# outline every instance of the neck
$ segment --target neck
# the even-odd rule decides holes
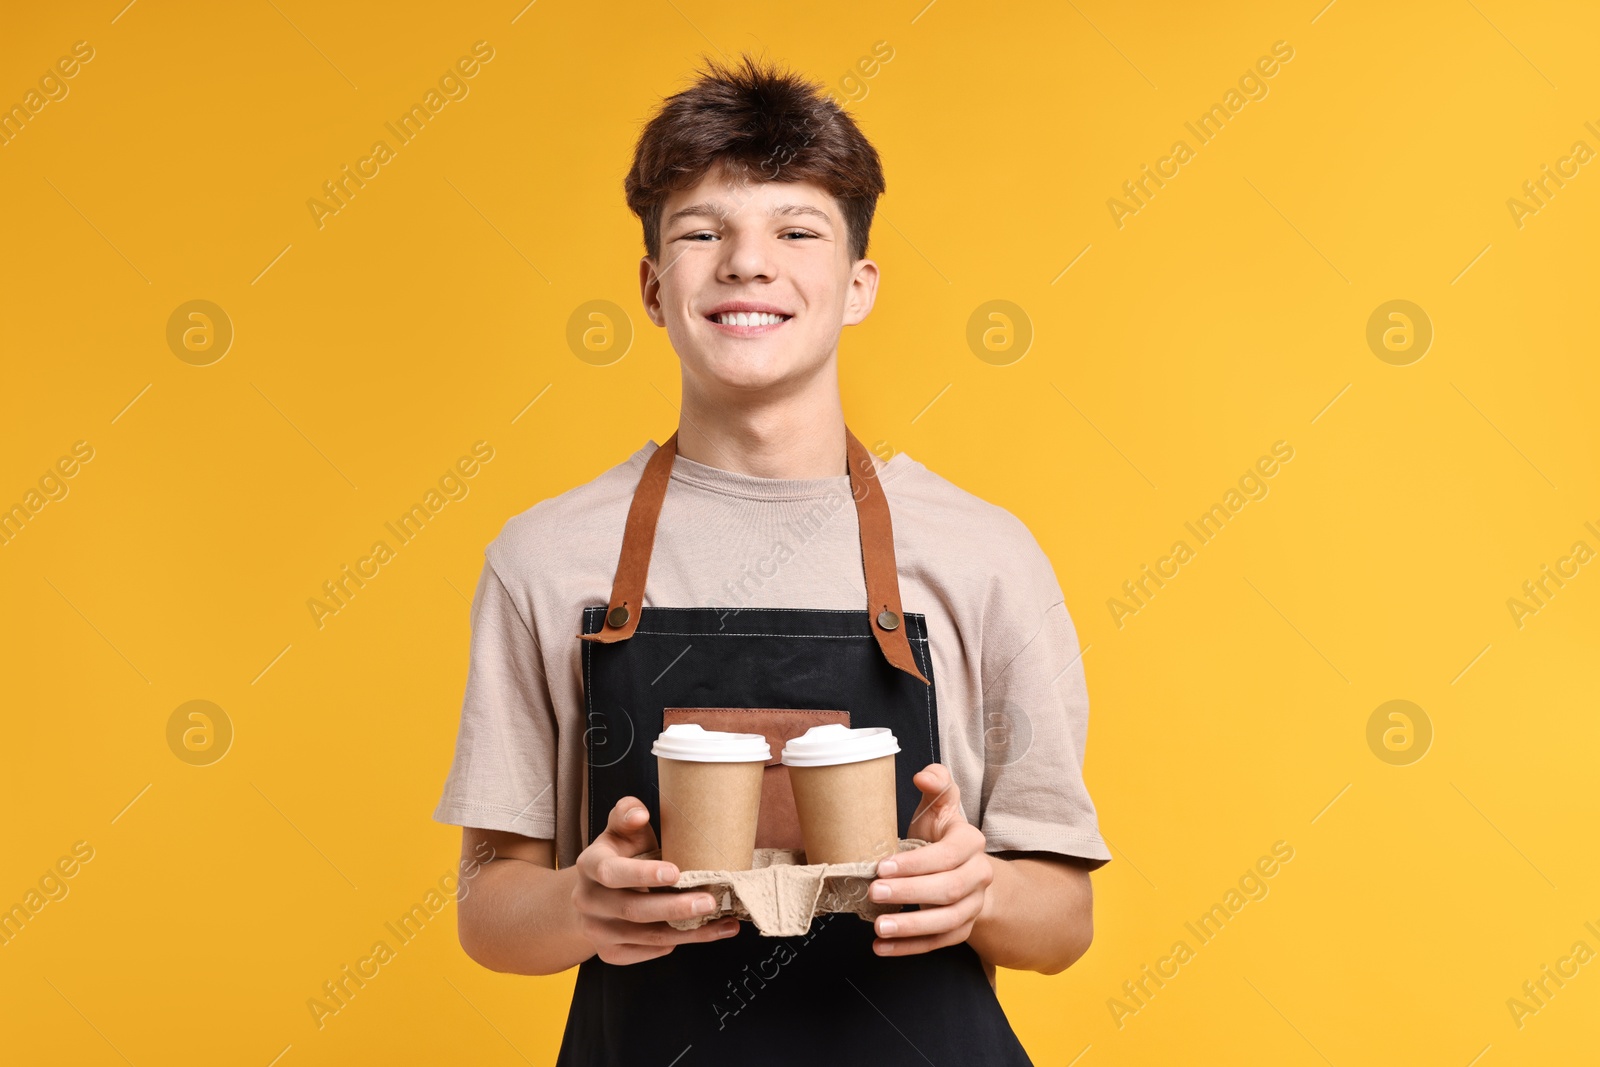
[[[831,359],[825,373],[816,375],[813,383],[783,396],[712,395],[700,389],[686,374],[683,383],[683,399],[677,445],[678,454],[698,463],[757,477],[801,479],[821,478],[842,475],[848,472],[845,442],[845,425],[836,374]]]

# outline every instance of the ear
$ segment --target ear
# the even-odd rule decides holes
[[[641,297],[647,315],[656,326],[665,327],[665,321],[660,302],[660,294],[661,282],[655,261],[647,255],[640,260],[640,275]]]
[[[878,265],[872,260],[863,258],[854,265],[847,292],[842,325],[855,325],[864,320],[873,309],[879,278]]]

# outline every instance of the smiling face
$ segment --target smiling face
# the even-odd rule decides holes
[[[842,327],[862,321],[872,308],[878,280],[877,264],[868,259],[852,260],[845,220],[835,199],[815,182],[741,181],[736,170],[716,166],[693,186],[673,192],[662,205],[659,260],[646,256],[641,263],[641,293],[651,322],[664,327],[684,369],[684,386],[717,401],[750,401],[765,392],[785,394],[832,370]]]

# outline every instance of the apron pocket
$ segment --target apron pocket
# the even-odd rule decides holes
[[[748,708],[687,708],[667,707],[663,713],[663,729],[675,723],[695,723],[709,730],[762,734],[770,744],[771,756],[764,770],[755,847],[804,850],[804,845],[786,766],[780,762],[781,752],[787,740],[801,735],[814,726],[835,723],[850,726],[850,713],[842,710]]]

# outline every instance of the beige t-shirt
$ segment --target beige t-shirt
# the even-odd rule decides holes
[[[946,481],[903,452],[878,467],[891,514],[903,609],[928,618],[941,759],[951,771],[967,818],[985,833],[988,851],[1027,850],[1083,857],[1095,868],[1110,860],[1082,774],[1088,717],[1085,677],[1075,630],[1048,558],[1021,520]],[[554,840],[557,863],[569,867],[586,844],[584,706],[579,633],[582,608],[608,603],[632,495],[656,444],[652,439],[621,464],[510,519],[488,548],[472,605],[470,658],[455,755],[434,820]],[[768,479],[711,466],[677,456],[656,531],[644,595],[645,606],[862,609],[867,602],[856,512],[846,474],[816,479]]]

